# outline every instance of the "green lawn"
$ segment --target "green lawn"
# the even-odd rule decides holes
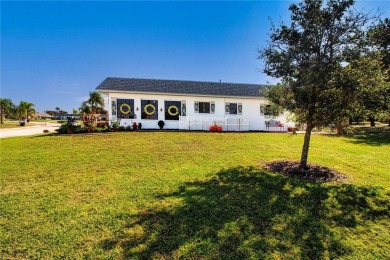
[[[24,126],[20,126],[20,125],[19,121],[6,121],[2,124],[0,124],[0,129],[13,128],[19,128],[28,126],[32,126],[35,124],[29,123]]]
[[[12,120],[8,120],[1,124],[0,125],[0,129],[15,128],[20,128],[38,125],[34,123],[64,123],[67,121],[63,120],[33,120],[28,123],[24,126],[20,126],[19,121]]]
[[[52,123],[65,123],[68,121],[66,120],[60,120],[54,119],[56,120],[48,119],[35,119],[30,122],[37,122]],[[81,122],[83,121],[78,121]]]
[[[309,158],[310,162],[332,167],[348,176],[347,183],[315,184],[267,172],[261,169],[262,162],[285,159],[298,161],[304,135],[292,136],[287,134],[255,133],[218,133],[144,132],[140,131],[71,136],[49,135],[0,139],[1,158],[0,191],[0,259],[27,258],[51,259],[56,258],[118,259],[139,258],[152,258],[165,259],[176,258],[245,259],[292,259],[301,258],[310,259],[335,258],[358,259],[383,259],[389,256],[390,231],[390,134],[384,134],[344,137],[313,135]]]

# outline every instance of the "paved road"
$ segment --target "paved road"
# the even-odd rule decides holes
[[[54,130],[59,128],[58,127],[62,124],[56,123],[50,123],[38,122],[40,123],[35,123],[34,122],[35,126],[24,127],[16,128],[12,128],[0,129],[0,138],[14,137],[17,136],[26,136],[30,135],[43,134],[43,130],[49,130],[50,133],[54,132]]]

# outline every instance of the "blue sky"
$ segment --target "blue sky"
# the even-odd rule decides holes
[[[235,82],[261,84],[274,81],[260,72],[261,63],[257,58],[257,47],[265,44],[270,26],[269,17],[275,22],[288,19],[288,7],[293,1],[254,1],[242,2],[224,1],[210,2],[206,1],[196,2],[135,2],[127,1],[113,2],[71,1],[67,2],[1,1],[1,98],[10,98],[16,103],[23,100],[35,103],[37,111],[52,110],[57,106],[69,112],[87,98],[89,91],[93,91],[106,76],[211,81]],[[379,9],[388,17],[390,12],[390,1],[359,1],[356,8],[368,11]]]

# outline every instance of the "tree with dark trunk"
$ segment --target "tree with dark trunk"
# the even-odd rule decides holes
[[[363,30],[370,20],[367,15],[356,12],[352,8],[354,0],[325,1],[321,0],[305,0],[298,4],[292,4],[289,9],[291,13],[290,22],[281,22],[279,26],[271,26],[270,39],[268,44],[260,50],[260,57],[264,62],[264,72],[268,75],[280,79],[281,83],[272,88],[266,93],[266,97],[278,105],[295,114],[297,122],[306,125],[306,130],[300,164],[301,168],[306,169],[309,151],[311,134],[313,129],[341,122],[346,118],[347,122],[350,114],[348,101],[355,92],[354,84],[341,85],[334,79],[340,77],[344,67],[350,62],[359,57],[365,47],[364,34]]]

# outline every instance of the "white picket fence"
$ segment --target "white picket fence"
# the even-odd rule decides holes
[[[208,131],[210,127],[216,124],[222,127],[222,131],[249,131],[249,119],[238,117],[200,117],[180,116],[179,121],[179,129],[184,130],[204,130]]]

